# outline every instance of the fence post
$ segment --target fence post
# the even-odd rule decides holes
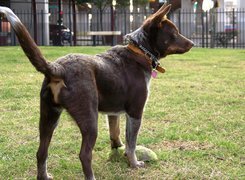
[[[32,5],[33,13],[33,17],[34,31],[34,40],[37,44],[37,14],[36,5],[36,1],[34,0],[32,0]]]
[[[59,29],[58,33],[59,31],[58,44],[59,46],[63,46],[64,45],[63,42],[62,37],[62,33],[61,26],[63,22],[63,15],[62,8],[62,4],[61,0],[58,0],[58,23],[59,27],[58,31]]]
[[[74,37],[73,35],[74,46],[78,45],[77,44],[77,40],[76,37],[77,39],[76,35],[77,37],[76,29],[76,15],[75,2],[76,1],[72,0],[72,4],[73,16],[73,25]]]
[[[111,23],[111,31],[114,31],[115,22],[114,11],[114,7],[112,4],[110,8]],[[111,37],[111,46],[115,45],[114,44],[114,40],[115,41],[113,34]]]
[[[235,48],[235,10],[233,7],[232,14],[232,27],[233,25],[232,30],[233,36],[232,34],[233,39],[232,37],[233,43],[233,48]]]
[[[44,13],[42,9],[41,11],[41,26],[42,32],[41,30],[42,34],[42,40],[41,44],[44,45]]]
[[[71,25],[71,0],[69,0],[69,13],[68,11],[69,19],[69,26],[70,32],[72,32]],[[72,33],[70,36],[69,42],[70,40],[70,46],[72,46]]]
[[[216,12],[215,8],[212,8],[210,11],[210,18],[211,30],[211,34],[210,47],[213,48],[215,47],[215,40],[216,26],[216,16],[217,10]]]
[[[2,16],[0,16],[0,32],[2,32]]]
[[[206,34],[205,33],[206,38],[206,46],[208,49],[209,45],[209,22],[208,15],[208,11],[205,12],[206,20],[206,30],[205,28]],[[209,15],[211,16],[210,13]]]
[[[180,8],[179,13],[178,19],[179,27],[179,31],[181,34],[181,10]]]
[[[11,42],[13,39],[13,42],[11,44],[15,46],[16,46],[16,36],[14,30],[13,32],[13,28],[10,29],[12,29],[11,32],[11,37],[12,35]],[[13,9],[14,14],[15,13],[15,9]]]
[[[127,33],[127,17],[126,19],[127,16],[126,11],[127,10],[123,9],[124,15],[124,30],[126,35]],[[129,26],[130,28],[130,25]]]
[[[202,28],[202,48],[206,47],[204,45],[205,42],[204,41],[204,13],[202,10],[201,14],[201,18]]]

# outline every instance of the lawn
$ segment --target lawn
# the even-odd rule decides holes
[[[93,155],[93,166],[97,179],[210,179],[245,179],[245,77],[245,50],[219,49],[201,49],[195,48],[185,55],[172,55],[160,61],[167,71],[151,81],[150,95],[145,109],[142,126],[138,140],[138,144],[146,146],[156,152],[159,161],[147,163],[145,168],[131,170],[124,159],[109,161],[110,145],[108,133],[108,127],[105,115],[99,115],[99,134]],[[35,71],[19,47],[0,47],[0,179],[36,179],[36,151],[38,147],[39,94],[39,90],[43,79],[43,75]],[[78,155],[80,149],[81,137],[79,130],[68,114],[63,113],[60,123],[55,132],[50,148],[48,166],[49,172],[57,179],[79,179],[83,176]],[[81,53],[96,54],[104,51],[108,47],[40,47],[46,58],[52,60],[69,53]],[[125,121],[123,117],[121,123],[123,141],[124,139]]]

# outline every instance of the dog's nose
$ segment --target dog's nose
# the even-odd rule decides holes
[[[191,47],[195,46],[195,43],[194,42],[190,40],[190,45]]]
[[[193,41],[189,40],[186,44],[186,48],[189,49],[190,49],[195,45]]]

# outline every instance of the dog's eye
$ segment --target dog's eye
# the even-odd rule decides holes
[[[173,34],[172,34],[171,38],[174,39],[176,39],[178,35],[175,33]]]

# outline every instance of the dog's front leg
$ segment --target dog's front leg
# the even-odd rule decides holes
[[[144,162],[142,161],[138,161],[135,153],[136,143],[138,133],[141,123],[141,119],[137,119],[130,117],[127,113],[126,117],[127,121],[126,119],[126,155],[128,159],[129,163],[132,168],[144,167]]]
[[[121,142],[120,135],[120,125],[119,127],[120,120],[119,115],[108,115],[109,127],[110,134],[111,146],[112,150],[113,148],[117,148],[123,146],[123,143]]]

